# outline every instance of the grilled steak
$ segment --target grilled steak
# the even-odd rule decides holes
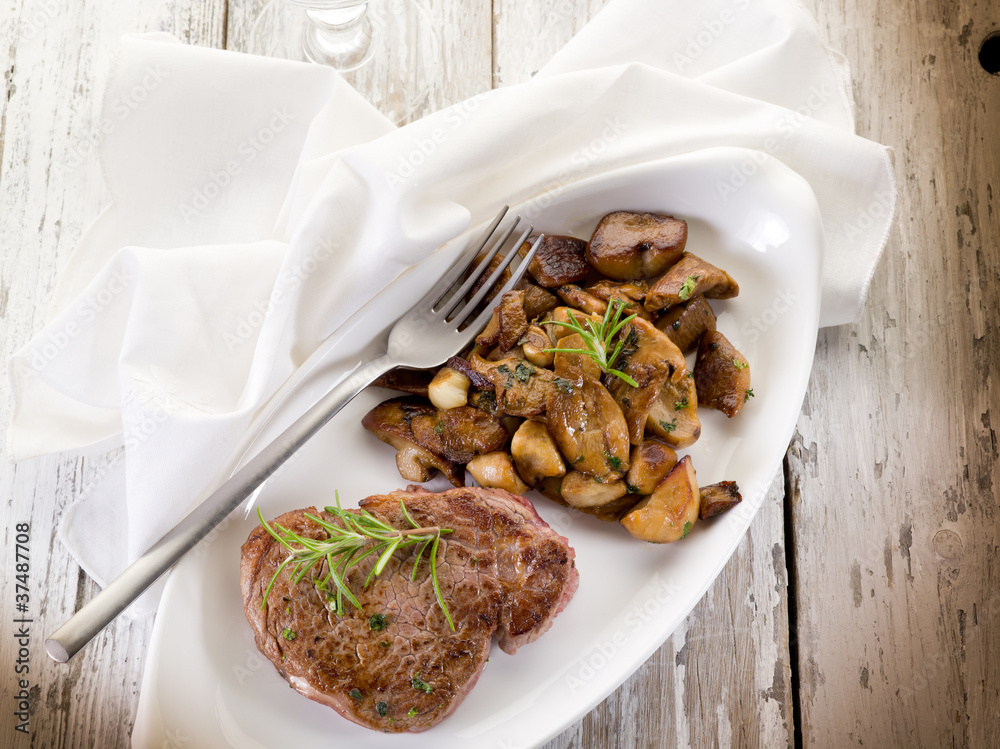
[[[242,547],[241,582],[246,616],[255,634],[257,647],[298,692],[330,707],[353,722],[382,732],[424,731],[450,714],[475,684],[486,661],[494,632],[503,651],[512,654],[541,635],[574,594],[578,580],[573,549],[538,516],[528,499],[497,489],[461,488],[439,493],[402,491],[365,498],[360,506],[396,528],[408,528],[400,502],[420,527],[437,526],[453,530],[442,535],[436,561],[439,585],[456,630],[451,631],[433,590],[427,553],[410,581],[418,546],[398,550],[383,571],[365,590],[363,584],[375,560],[373,556],[351,569],[347,583],[362,605],[361,611],[346,603],[343,616],[338,617],[312,579],[326,576],[327,568],[318,566],[297,583],[291,581],[287,567],[275,582],[262,609],[265,593],[275,571],[289,552],[259,525]],[[304,516],[308,513],[337,524],[336,516],[314,510],[297,510],[278,517],[274,522],[307,538],[326,539],[327,532]]]

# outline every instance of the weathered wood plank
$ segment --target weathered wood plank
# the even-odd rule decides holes
[[[989,0],[904,4],[863,0],[806,3],[852,63],[860,133],[894,147],[901,192],[898,220],[884,258],[877,271],[863,322],[821,333],[808,399],[792,452],[792,466],[803,738],[805,746],[996,747],[1000,717],[1000,617],[997,486],[1000,475],[994,418],[1000,411],[998,315],[1000,310],[1000,215],[994,195],[1000,184],[1000,77],[988,76],[976,63],[980,42],[998,23],[996,3]]]
[[[0,358],[4,361],[45,323],[55,282],[86,225],[99,213],[103,198],[92,140],[99,135],[100,94],[119,37],[126,32],[169,29],[188,42],[219,46],[222,42],[223,2],[215,2],[80,4],[12,1],[0,15],[0,63],[4,71],[5,94],[0,105],[0,283]],[[5,602],[0,649],[0,662],[10,669],[0,684],[0,698],[7,709],[13,705],[17,686],[12,669],[18,654],[11,614],[15,599],[13,572],[16,523],[30,523],[30,659],[30,734],[15,733],[13,710],[0,711],[0,745],[15,747],[127,747],[151,622],[117,621],[72,664],[56,665],[44,653],[43,638],[95,593],[95,588],[54,535],[62,512],[100,470],[102,460],[47,457],[12,465],[5,453],[0,474],[0,496],[4,496],[4,577],[0,582],[0,600]],[[0,401],[0,423],[6,428],[11,412],[4,376]]]

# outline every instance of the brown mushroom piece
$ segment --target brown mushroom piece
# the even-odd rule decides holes
[[[640,318],[635,318],[623,328],[620,335],[624,336],[626,344],[612,366],[632,378],[638,385],[633,385],[614,375],[606,374],[602,380],[623,412],[628,428],[630,441],[632,445],[641,444],[650,411],[668,380],[681,378],[686,371],[685,359],[677,347],[660,331],[652,324]]]
[[[506,357],[496,361],[488,361],[473,353],[470,357],[470,362],[475,370],[491,382],[494,388],[497,413],[528,418],[545,413],[550,384],[557,376],[550,370],[536,366],[525,360],[514,357]]]
[[[476,338],[476,343],[482,346],[495,346],[501,351],[508,351],[514,347],[527,329],[528,323],[524,308],[525,290],[512,290],[503,294],[500,303],[495,307],[490,321],[485,329]]]
[[[667,475],[649,496],[645,497],[622,517],[620,522],[630,534],[641,540],[654,543],[670,543],[686,537],[699,517],[700,494],[695,471],[689,455],[685,456]]]
[[[738,414],[752,393],[749,364],[743,355],[719,331],[708,331],[703,336],[699,345],[694,374],[699,403],[703,406],[721,411],[731,418]]]
[[[648,290],[648,284],[644,280],[623,282],[610,281],[605,279],[597,282],[585,288],[584,291],[590,295],[607,302],[618,298],[624,306],[624,316],[633,314],[651,321],[654,316],[644,308],[642,303]]]
[[[573,470],[565,475],[560,486],[560,493],[563,499],[571,506],[581,509],[591,509],[608,505],[622,498],[628,493],[625,481],[621,479],[606,481],[598,477]]]
[[[703,520],[708,519],[728,510],[743,500],[735,481],[725,481],[700,488],[700,504],[699,517]]]
[[[660,330],[685,354],[695,349],[702,335],[707,331],[716,329],[716,318],[713,311],[705,298],[700,295],[686,303],[673,306],[662,316],[657,319],[655,325]]]
[[[692,373],[685,370],[683,376],[667,381],[653,403],[646,421],[646,428],[673,448],[680,448],[690,446],[700,437],[701,427],[697,411],[699,401]]]
[[[519,476],[509,455],[501,450],[476,456],[465,467],[480,486],[487,488],[496,488],[505,490],[514,494],[525,494],[530,487]]]
[[[546,411],[548,429],[570,467],[578,471],[609,481],[618,480],[628,470],[629,452],[628,428],[621,410],[600,380],[601,371],[595,361],[587,355],[557,351],[554,361],[555,379],[549,390]],[[558,349],[583,349],[587,346],[577,333],[560,339]]]
[[[738,284],[729,274],[704,260],[690,253],[684,253],[683,257],[664,274],[650,289],[646,296],[644,304],[647,310],[651,312],[667,309],[700,295],[714,299],[727,299],[737,296],[739,292]]]
[[[470,461],[474,456],[498,450],[506,444],[510,435],[498,417],[471,406],[463,406],[446,410],[437,410],[433,413],[417,415],[410,420],[415,443],[452,463],[464,464]]]
[[[662,273],[681,257],[687,240],[687,225],[685,221],[665,215],[645,212],[615,211],[604,216],[597,226],[587,247],[586,257],[592,266],[604,275],[617,280],[627,280],[653,277]]]
[[[384,374],[374,381],[371,386],[384,388],[411,394],[427,396],[429,384],[436,375],[432,370],[416,370],[397,367]]]
[[[556,292],[562,300],[575,309],[589,315],[603,316],[608,306],[607,301],[592,294],[573,284],[568,284],[558,288]]]
[[[525,315],[529,321],[535,320],[541,315],[557,306],[560,302],[555,295],[526,279],[522,278],[514,288],[525,292],[524,303]]]
[[[425,482],[431,478],[435,469],[439,471],[456,487],[464,486],[464,472],[453,462],[419,445],[411,427],[413,419],[437,413],[437,409],[422,399],[414,396],[406,396],[388,400],[374,407],[362,420],[363,426],[381,440],[397,449],[396,462],[401,476],[408,481]]]
[[[528,272],[541,287],[554,288],[583,279],[589,274],[590,268],[585,255],[587,245],[585,241],[567,236],[546,234],[538,248],[534,257],[528,267]],[[523,258],[539,236],[533,233],[518,250]]]
[[[518,472],[527,483],[533,486],[538,484],[546,478],[563,476],[566,472],[566,466],[556,445],[544,424],[540,422],[527,420],[523,422],[514,434],[509,448]]]
[[[654,439],[647,439],[640,444],[634,446],[631,453],[630,466],[626,479],[630,492],[637,494],[646,495],[652,494],[656,487],[678,462],[677,454],[672,448]]]

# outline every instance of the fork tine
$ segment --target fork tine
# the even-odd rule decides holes
[[[497,228],[507,213],[509,207],[505,205],[477,241],[472,243],[470,247],[462,252],[442,277],[427,293],[420,302],[430,303],[431,308],[438,304],[453,285],[492,238]]]
[[[457,327],[461,327],[463,322],[475,309],[482,299],[518,253],[518,250],[532,231],[533,227],[529,227],[519,239],[505,259],[482,287],[477,294],[451,321]],[[497,293],[495,298],[499,298],[505,293],[511,290],[523,277],[545,235],[540,235],[533,244],[517,269],[511,273],[511,277]],[[468,328],[479,330],[487,323],[492,314],[492,307],[481,312],[476,319]]]
[[[506,230],[503,235],[494,245],[481,262],[476,265],[476,269],[455,293],[451,297],[438,312],[446,318],[462,301],[467,293],[482,276],[483,272],[489,265],[497,253],[501,250],[520,221],[520,217],[515,216],[513,222]]]

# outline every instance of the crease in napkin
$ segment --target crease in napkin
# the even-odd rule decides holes
[[[859,319],[870,279],[891,226],[896,194],[889,149],[856,136],[846,61],[820,41],[813,19],[800,5],[782,0],[712,0],[702,3],[614,0],[529,82],[488,92],[397,130],[331,69],[187,46],[154,35],[124,38],[101,115],[111,125],[101,145],[102,164],[113,202],[86,231],[55,292],[53,320],[9,362],[15,405],[8,437],[11,454],[18,459],[49,452],[118,449],[116,462],[65,512],[61,537],[83,568],[103,586],[172,526],[208,488],[263,403],[347,317],[400,274],[470,225],[488,219],[503,205],[533,200],[527,211],[543,215],[547,190],[615,168],[718,146],[740,146],[781,161],[808,181],[820,206],[826,237],[821,325],[845,324]],[[755,161],[734,164],[731,182],[719,185],[720,197],[753,179]],[[153,590],[128,610],[133,616],[153,613],[159,592]],[[138,91],[143,100],[127,111],[115,105]]]

